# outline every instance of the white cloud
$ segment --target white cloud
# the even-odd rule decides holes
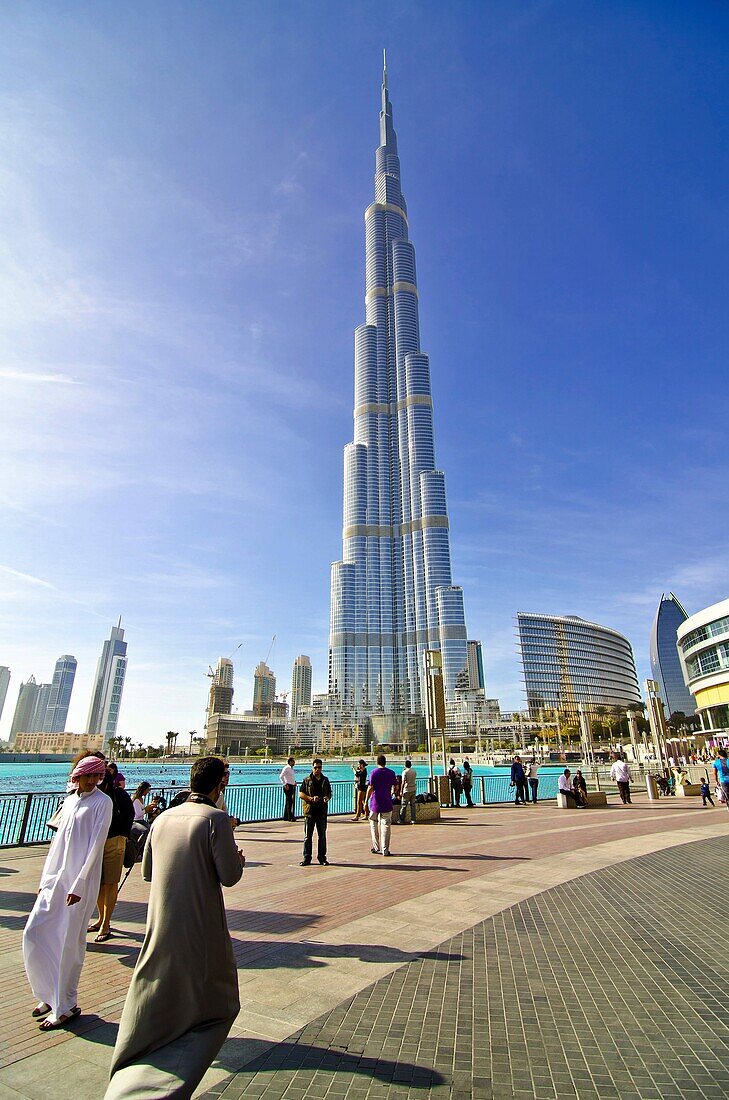
[[[41,384],[46,383],[70,385],[78,385],[77,380],[65,374],[49,372],[43,372],[5,368],[0,368],[0,379],[32,384]]]

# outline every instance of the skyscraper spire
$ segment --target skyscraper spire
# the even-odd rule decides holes
[[[428,358],[420,349],[417,283],[414,248],[408,238],[407,207],[401,190],[399,157],[387,84],[386,59],[383,55],[382,108],[380,114],[380,145],[376,152],[375,201],[366,209],[366,323],[355,330],[354,440],[344,448],[343,560],[332,564],[329,692],[345,707],[391,714],[422,714],[424,650],[441,650],[446,694],[452,696],[458,675],[467,665],[467,642],[462,589],[452,584],[444,473],[435,468],[432,401]]]
[[[397,154],[397,141],[395,132],[393,127],[392,106],[389,99],[386,60],[386,53],[383,48],[383,71],[381,91],[380,136],[380,145],[393,154]]]

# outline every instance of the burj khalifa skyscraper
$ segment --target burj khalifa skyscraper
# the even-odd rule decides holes
[[[366,322],[355,330],[354,363],[354,439],[344,449],[343,559],[332,564],[329,666],[329,695],[341,705],[365,713],[422,715],[424,707],[424,651],[441,650],[446,696],[452,698],[458,675],[467,667],[467,638],[462,588],[452,584],[448,517],[444,473],[436,468],[429,359],[420,349],[418,295],[414,248],[408,236],[407,207],[401,191],[400,165],[385,66],[383,73],[379,147],[376,152],[374,201],[366,210]]]

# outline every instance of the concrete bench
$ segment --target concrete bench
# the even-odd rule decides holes
[[[601,791],[595,791],[587,793],[587,807],[607,806],[607,795]],[[556,801],[558,809],[571,809],[576,808],[573,802],[567,798],[563,792],[558,791]]]
[[[416,825],[429,823],[441,820],[441,808],[439,802],[429,802],[425,803],[418,803],[416,810]],[[393,811],[393,825],[399,824],[400,804],[394,806]],[[410,813],[409,808],[406,812],[406,823],[410,823]]]
[[[697,783],[688,783],[684,784],[676,783],[675,793],[677,797],[698,797],[701,793],[701,786]]]

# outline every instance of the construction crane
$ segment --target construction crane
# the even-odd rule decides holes
[[[234,654],[243,646],[243,641],[236,646],[227,659],[231,661]],[[213,670],[211,665],[209,665],[207,674],[205,675],[209,678],[215,678],[216,673]]]
[[[267,665],[276,639],[276,634],[274,633],[271,640],[268,651],[265,658],[263,663]]]

